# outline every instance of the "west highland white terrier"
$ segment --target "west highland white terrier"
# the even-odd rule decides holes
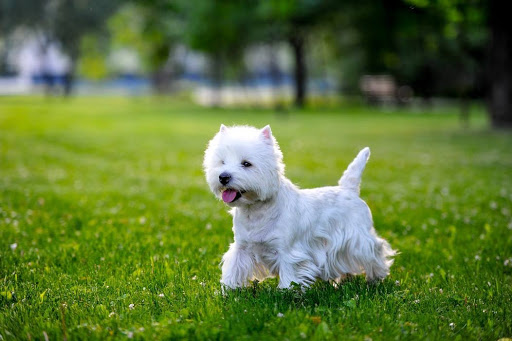
[[[370,154],[369,148],[362,149],[335,186],[312,189],[300,189],[285,177],[281,151],[268,125],[262,129],[245,126],[228,127],[221,125],[220,130],[209,143],[204,156],[204,168],[208,184],[214,194],[232,208],[234,241],[222,258],[222,274],[221,283],[227,288],[236,288],[248,285],[251,280],[278,276],[280,288],[289,288],[293,282],[307,287],[318,279],[339,281],[347,275],[365,273],[368,281],[381,279],[387,276],[395,254],[388,242],[377,235],[374,228],[371,213],[366,203],[359,197],[361,176]]]

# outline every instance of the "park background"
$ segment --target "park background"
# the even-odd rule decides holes
[[[440,0],[340,1],[321,0],[219,1],[0,0],[0,240],[0,339],[494,339],[512,337],[512,135],[512,23],[506,16],[505,2]],[[337,288],[319,281],[310,290],[278,290],[274,279],[221,295],[219,261],[232,240],[231,223],[225,206],[209,193],[202,171],[202,158],[207,142],[223,124],[271,125],[284,154],[287,177],[304,188],[336,184],[344,169],[362,147],[369,146],[373,152],[363,178],[362,197],[373,211],[376,228],[400,252],[387,280],[368,285],[360,275]]]

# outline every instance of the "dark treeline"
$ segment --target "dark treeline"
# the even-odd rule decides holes
[[[225,76],[227,66],[240,65],[245,49],[258,44],[286,44],[293,55],[294,98],[297,106],[304,105],[307,95],[308,67],[313,64],[312,51],[318,48],[319,41],[327,47],[329,58],[321,62],[343,75],[342,90],[346,92],[358,92],[361,75],[391,75],[396,83],[410,86],[416,95],[424,98],[427,103],[433,96],[456,97],[464,101],[472,98],[487,99],[494,127],[512,126],[512,31],[503,0],[450,0],[446,1],[402,0],[369,1],[353,0],[317,0],[313,1],[289,0],[246,1],[218,0],[133,0],[129,1],[111,0],[80,1],[76,0],[0,0],[0,39],[4,39],[18,28],[23,27],[44,32],[46,37],[59,41],[75,65],[81,54],[80,41],[87,34],[104,34],[108,32],[106,21],[120,9],[128,5],[137,7],[137,18],[142,24],[141,37],[156,80],[162,80],[168,68],[170,52],[179,45],[204,53],[210,59],[211,69],[210,76],[215,84],[220,84]],[[70,72],[69,81],[73,82],[74,66]],[[243,79],[244,75],[242,66],[237,74]]]

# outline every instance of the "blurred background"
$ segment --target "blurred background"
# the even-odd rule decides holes
[[[341,98],[361,98],[372,106],[431,106],[439,100],[449,99],[459,103],[462,117],[467,117],[471,100],[485,102],[493,127],[512,127],[512,31],[505,2],[497,0],[390,0],[378,1],[344,0],[268,0],[264,1],[188,0],[0,0],[0,95],[20,95],[43,94],[51,96],[110,95],[185,94],[204,106],[256,106],[282,108],[290,106],[301,107],[313,102],[335,103]]]

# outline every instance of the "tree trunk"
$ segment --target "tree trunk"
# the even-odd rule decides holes
[[[70,97],[72,94],[74,89],[75,81],[75,74],[74,67],[73,69],[66,72],[64,76],[64,81],[63,79],[64,84],[63,95],[66,97]]]
[[[498,0],[492,0],[490,3],[490,12],[489,21],[491,32],[491,40],[489,62],[489,79],[490,83],[489,106],[489,111],[493,127],[498,128],[512,128],[512,25],[506,1]]]
[[[282,84],[282,79],[281,72],[278,61],[278,48],[275,43],[271,43],[268,47],[269,55],[269,64],[268,66],[270,75],[272,91],[272,100],[274,108],[277,112],[281,112],[284,108],[283,104],[281,88]]]
[[[295,64],[294,76],[295,82],[295,105],[300,108],[304,106],[306,95],[306,77],[307,69],[306,71],[305,52],[305,40],[302,34],[296,32],[290,39],[290,43],[292,47],[294,56]]]
[[[219,54],[214,54],[212,58],[210,69],[212,81],[212,86],[213,96],[211,99],[210,106],[215,107],[219,107],[223,105],[221,96],[224,74],[224,58]]]
[[[69,97],[73,94],[75,86],[76,77],[77,61],[78,63],[79,54],[73,51],[69,53],[70,61],[70,65],[68,65],[68,68],[65,73],[63,78],[63,94],[65,97]]]

